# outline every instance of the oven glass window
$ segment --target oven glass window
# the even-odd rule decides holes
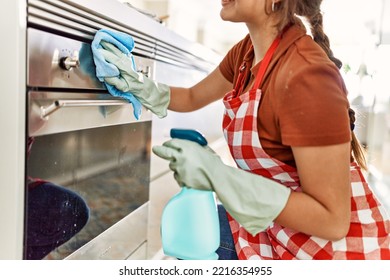
[[[150,158],[150,140],[151,122],[138,122],[130,124],[104,127],[40,136],[28,139],[26,199],[26,208],[24,259],[61,259],[65,258],[95,238],[148,201],[149,190]],[[131,239],[131,231],[127,238]]]

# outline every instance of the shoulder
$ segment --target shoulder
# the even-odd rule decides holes
[[[311,89],[330,86],[337,87],[339,92],[346,94],[346,89],[341,75],[339,70],[333,62],[328,57],[324,50],[309,36],[305,35],[295,41],[280,59],[278,63],[278,69],[277,73],[279,77],[277,85],[278,88],[290,89],[300,85],[310,85]]]
[[[303,36],[294,42],[278,62],[274,73],[271,91],[275,93],[274,106],[282,132],[283,143],[291,146],[298,145],[326,145],[347,142],[350,136],[348,113],[349,103],[347,97],[347,91],[339,70],[322,49],[308,36]]]

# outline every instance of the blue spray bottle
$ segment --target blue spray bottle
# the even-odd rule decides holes
[[[161,235],[164,254],[184,260],[215,260],[219,258],[216,252],[220,244],[220,232],[217,207],[214,192],[202,190],[193,189],[189,187],[182,187],[180,192],[171,198],[163,210],[161,224]],[[194,141],[204,146],[207,146],[207,141],[202,134],[195,130],[179,129],[171,129],[171,137]]]

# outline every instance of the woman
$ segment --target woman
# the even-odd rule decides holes
[[[121,77],[109,77],[104,80],[123,91],[130,91],[147,107],[160,116],[165,116],[167,109],[183,112],[195,110],[221,98],[226,106],[223,122],[223,130],[231,152],[239,168],[228,167],[211,151],[189,141],[174,139],[152,149],[157,155],[168,160],[178,183],[200,189],[214,190],[227,211],[230,230],[223,229],[222,243],[229,246],[229,239],[233,237],[235,251],[225,255],[224,248],[219,248],[220,258],[259,259],[390,259],[390,229],[389,220],[383,208],[369,188],[359,167],[365,167],[363,153],[352,131],[354,126],[354,115],[348,104],[345,86],[339,73],[340,61],[333,57],[328,38],[322,30],[321,0],[222,0],[221,16],[223,20],[245,23],[250,33],[231,49],[217,68],[206,78],[191,88],[180,88],[157,84],[129,70],[129,60],[107,43],[102,51],[107,61],[116,65],[121,71]],[[296,15],[306,18],[311,28],[311,36],[306,35],[305,27]]]

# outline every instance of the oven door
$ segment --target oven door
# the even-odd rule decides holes
[[[25,259],[125,259],[141,249],[145,251],[138,253],[140,258],[145,258],[146,252],[145,250],[149,191],[151,121],[90,128],[30,137],[27,164],[27,174]]]
[[[143,107],[140,120],[134,118],[132,105],[125,101],[111,96],[94,75],[94,69],[90,47],[90,42],[29,28],[27,34],[27,58],[28,64],[26,97],[28,122],[27,133],[25,217],[25,226],[24,259],[111,259],[146,258],[147,225],[149,193],[151,133],[152,113]],[[136,56],[137,69],[152,77],[154,61]],[[65,59],[73,66],[67,67],[63,63]]]

